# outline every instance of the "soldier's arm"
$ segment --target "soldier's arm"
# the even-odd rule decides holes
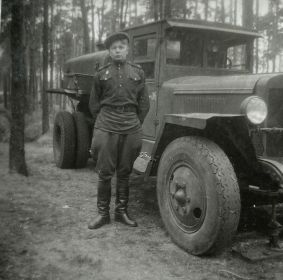
[[[94,77],[93,86],[90,94],[89,105],[89,109],[93,117],[94,121],[95,121],[99,112],[100,108],[100,103],[101,89],[99,79],[97,73]]]
[[[147,87],[145,83],[145,78],[143,70],[140,70],[140,74],[142,79],[141,83],[141,87],[139,91],[138,98],[138,116],[141,123],[142,124],[149,110],[150,106],[148,91]]]

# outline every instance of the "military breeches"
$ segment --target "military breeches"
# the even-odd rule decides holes
[[[129,177],[132,170],[135,159],[137,158],[140,152],[141,148],[141,131],[131,134],[119,134],[95,129],[94,133],[92,149],[93,147],[98,153],[97,163],[96,168],[99,176],[99,180],[105,182],[110,181],[116,170],[117,177],[117,181],[123,181],[124,184],[128,182]]]

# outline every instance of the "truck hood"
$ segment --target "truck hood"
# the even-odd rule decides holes
[[[242,75],[220,76],[190,76],[175,78],[167,81],[162,85],[166,88],[172,88],[174,94],[238,94],[236,93],[251,95],[251,94],[264,95],[264,91],[265,93],[268,88],[283,88],[283,73],[275,73],[271,74],[254,74]]]
[[[100,67],[104,65],[108,55],[108,51],[103,50],[105,51],[101,51],[94,53],[92,53],[74,58],[70,59],[65,63],[64,68],[64,72],[67,73],[77,73],[93,75],[97,67]]]

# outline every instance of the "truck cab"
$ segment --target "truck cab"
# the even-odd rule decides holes
[[[252,74],[253,64],[253,41],[260,36],[257,32],[229,25],[187,20],[167,19],[126,29],[130,39],[130,48],[129,59],[143,68],[150,99],[150,110],[143,124],[143,144],[141,153],[133,167],[147,179],[154,175],[157,179],[157,195],[159,208],[165,227],[175,243],[190,253],[196,255],[210,254],[218,252],[230,243],[239,223],[241,209],[262,204],[272,204],[271,222],[273,230],[270,240],[272,246],[278,247],[278,240],[280,224],[276,220],[276,203],[283,201],[283,117],[283,73],[263,74]],[[59,112],[54,121],[54,153],[56,165],[61,168],[83,168],[87,163],[92,135],[93,122],[88,109],[88,101],[92,85],[92,78],[96,71],[107,62],[109,51],[105,50],[72,59],[66,62],[63,88],[48,91],[69,96],[73,103],[73,113]]]
[[[151,107],[143,126],[144,138],[151,147],[158,133],[164,115],[171,113],[206,112],[210,113],[215,112],[224,112],[223,98],[218,100],[221,111],[210,107],[212,106],[211,99],[204,99],[203,104],[197,104],[193,105],[199,98],[197,94],[187,99],[184,94],[181,98],[180,93],[172,95],[169,89],[172,84],[180,85],[184,84],[185,78],[188,78],[187,82],[195,86],[204,87],[208,77],[217,76],[235,75],[248,74],[252,68],[252,57],[251,48],[254,39],[260,36],[258,33],[239,28],[232,27],[229,25],[182,20],[164,20],[132,28],[127,30],[131,40],[131,48],[130,59],[136,63],[142,66],[145,73],[147,86],[149,90]],[[184,104],[183,101],[189,103],[192,108],[188,108],[188,104]],[[218,79],[215,79],[215,85],[219,84]],[[211,85],[205,89],[208,93]],[[227,112],[231,112],[231,108],[226,108]],[[148,151],[143,151],[150,154],[150,146]]]

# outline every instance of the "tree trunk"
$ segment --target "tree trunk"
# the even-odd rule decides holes
[[[101,28],[100,33],[101,31],[101,36],[103,35],[105,26],[104,25],[104,21],[105,21],[104,17],[105,9],[105,0],[103,0],[102,3],[101,19]]]
[[[204,4],[205,6],[204,11],[205,13],[204,16],[206,22],[208,18],[208,7],[209,9],[208,4],[208,0],[204,0]]]
[[[154,17],[154,21],[157,21],[158,19],[158,0],[153,0],[153,9]]]
[[[29,88],[28,90],[31,97],[31,107],[34,112],[36,106],[36,104],[35,106],[36,100],[37,91],[36,86],[36,80],[35,82],[36,77],[35,56],[35,52],[33,48],[31,47],[30,46],[30,51],[29,56],[30,54],[29,62],[30,60],[29,75]]]
[[[126,0],[126,1],[125,5],[126,3],[125,8],[124,17],[123,21],[126,28],[127,18],[128,11],[129,5],[129,0]]]
[[[243,14],[243,26],[248,29],[252,29],[253,27],[253,0],[242,0]],[[252,41],[250,41],[247,46],[247,64],[250,71],[254,70],[253,69],[253,45]]]
[[[4,108],[8,109],[8,99],[9,85],[9,81],[8,76],[10,72],[9,71],[6,73],[4,73],[3,78],[3,90],[4,104]]]
[[[198,1],[200,0],[195,0],[195,18],[198,18]]]
[[[95,25],[94,27],[95,23],[95,17],[94,8],[95,10],[94,0],[91,0],[91,15],[92,21],[91,28],[92,34],[91,47],[91,51],[94,52],[95,52]]]
[[[159,0],[159,7],[160,15],[160,19],[163,19],[164,18],[163,3],[164,0]]]
[[[35,63],[36,51],[36,44],[35,19],[35,0],[34,0],[32,1],[31,2],[31,8],[30,27],[30,31],[29,29],[30,34],[29,55],[29,85],[28,90],[29,94],[31,97],[31,107],[34,112],[36,106],[35,105],[37,92],[36,85],[36,67]]]
[[[217,21],[218,13],[218,0],[215,0],[215,10],[214,21],[216,22]]]
[[[83,29],[84,39],[84,52],[85,54],[90,52],[90,39],[89,35],[88,18],[88,14],[87,9],[85,4],[85,0],[80,0],[80,4],[82,16]]]
[[[50,34],[50,58],[49,63],[50,73],[50,77],[49,88],[53,88],[54,86],[54,23],[53,25],[54,19],[54,0],[51,0],[50,3],[50,30],[49,28]],[[47,97],[49,97],[49,109],[52,113],[53,107],[53,99],[54,99],[52,94],[51,94]]]
[[[1,18],[2,4],[2,0],[0,0],[0,31],[1,29]]]
[[[272,72],[275,72],[276,70],[276,59],[278,52],[277,47],[278,29],[278,23],[279,5],[279,0],[274,0],[272,3],[273,13],[274,17],[273,17],[272,36]]]
[[[171,16],[171,0],[163,0],[165,1],[164,6],[164,17],[166,18],[170,18]]]
[[[116,0],[112,0],[111,3],[111,9],[112,13],[111,22],[111,31],[110,31],[111,33],[115,32],[116,28],[116,19],[117,13],[116,15],[117,8],[117,4]],[[101,37],[100,40],[98,41],[101,41]]]
[[[259,39],[256,39],[255,57],[255,73],[258,73],[259,67]],[[259,21],[259,0],[256,0],[256,20],[255,18],[256,22],[256,29],[258,29]]]
[[[224,0],[221,0],[221,22],[224,23],[225,23],[225,9]],[[246,0],[242,0],[244,1]]]
[[[49,66],[50,68],[50,88],[53,88],[54,80],[54,23],[53,25],[54,17],[54,0],[51,0],[50,3],[50,13],[51,11],[50,20],[51,18],[50,27],[50,62]]]
[[[243,14],[242,19],[243,17],[243,19],[242,23],[245,28],[252,29],[253,27],[253,0],[242,0]]]
[[[44,15],[43,30],[43,81],[42,98],[41,103],[42,101],[42,134],[46,133],[49,129],[49,114],[48,95],[46,91],[48,87],[48,0],[44,0],[44,7],[43,11]]]
[[[233,24],[233,0],[230,0],[229,5],[229,20],[230,24]]]
[[[30,114],[31,114],[33,110],[32,105],[32,98],[33,100],[32,92],[28,90],[30,87],[29,83],[30,81],[28,73],[30,73],[30,52],[32,41],[32,34],[31,29],[33,28],[32,25],[30,18],[30,7],[29,5],[27,9],[25,5],[24,8],[24,27],[23,25],[24,30],[23,35],[24,33],[24,43],[25,49],[24,64],[26,68],[24,72],[25,72],[26,77],[25,78],[25,113]]]
[[[238,0],[234,0],[234,25],[237,25],[237,12],[238,6],[237,3],[238,5]]]
[[[118,8],[119,12],[119,28],[122,29],[126,26],[125,25],[123,21],[123,17],[124,11],[125,2],[124,0],[120,0],[119,3],[119,10]]]
[[[12,2],[12,12],[11,33],[10,37],[11,43],[12,76],[11,108],[12,121],[11,122],[11,131],[9,153],[9,167],[10,171],[15,171],[20,174],[27,176],[28,174],[25,158],[24,137],[24,129],[25,125],[24,120],[25,107],[24,109],[25,99],[25,82],[26,75],[25,71],[24,58],[25,54],[23,29],[24,27],[24,9],[23,0],[18,0]]]
[[[137,10],[138,12],[138,0],[135,0],[134,7],[134,14],[136,19],[138,15],[138,14]]]

